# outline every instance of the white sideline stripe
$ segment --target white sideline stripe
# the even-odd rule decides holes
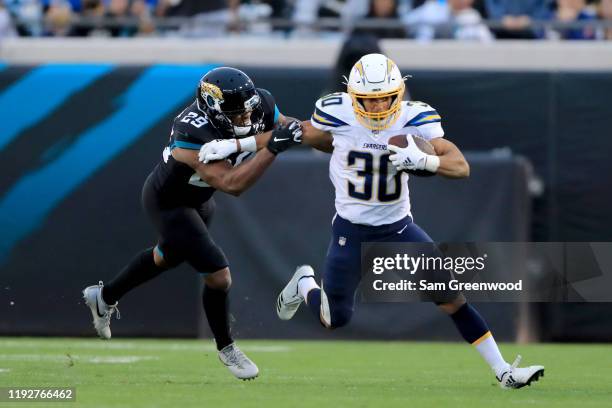
[[[83,341],[50,343],[29,341],[9,340],[0,340],[0,348],[8,347],[19,348],[54,349],[65,349],[124,350],[167,351],[201,351],[203,352],[216,351],[214,344],[169,344],[165,345],[161,344],[145,344],[133,342],[117,341],[108,342],[98,341]],[[292,351],[292,347],[281,345],[242,345],[238,344],[243,351],[256,352],[288,352]]]
[[[6,373],[10,372],[10,369],[4,368],[0,368],[0,373]]]
[[[67,362],[71,360],[75,360],[80,362],[96,364],[102,364],[106,363],[113,364],[126,364],[144,361],[157,360],[160,358],[153,356],[86,356],[70,355],[70,358],[66,355],[55,355],[33,354],[0,354],[0,360],[9,361],[42,361]]]

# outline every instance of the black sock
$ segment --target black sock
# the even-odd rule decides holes
[[[219,290],[211,288],[205,285],[203,292],[203,305],[210,328],[215,338],[218,350],[222,349],[233,342],[230,332],[229,313],[229,301],[228,292],[224,290]]]
[[[106,303],[111,305],[115,303],[124,295],[132,289],[139,285],[152,279],[162,273],[167,268],[161,268],[155,264],[153,254],[153,247],[143,251],[136,256],[121,271],[118,275],[114,277],[111,281],[104,285],[102,293],[102,298]]]
[[[466,303],[459,308],[455,313],[450,316],[460,333],[467,342],[473,344],[489,333],[489,329],[486,323],[479,313],[470,304]]]
[[[321,289],[316,288],[308,291],[307,301],[307,305],[316,319],[320,321],[321,311]]]

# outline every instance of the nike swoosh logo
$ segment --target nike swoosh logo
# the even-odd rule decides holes
[[[408,225],[405,225],[401,230],[396,233],[398,234],[402,234],[405,229],[406,229]]]
[[[275,137],[273,140],[276,142],[285,141],[290,139],[288,138],[282,138],[280,139]]]

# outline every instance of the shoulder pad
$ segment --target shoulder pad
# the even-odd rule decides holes
[[[354,117],[352,106],[352,102],[350,96],[345,93],[340,92],[327,95],[317,100],[314,111],[311,119],[318,124],[324,126],[333,127],[348,126]]]
[[[405,108],[407,111],[407,121],[403,127],[415,126],[419,126],[431,123],[441,122],[441,117],[437,111],[432,107],[426,103],[418,101],[410,101],[405,103]]]
[[[280,112],[278,109],[274,96],[267,90],[262,88],[257,88],[257,91],[260,96],[261,100],[261,105],[263,109],[264,118],[266,125],[266,130],[270,130],[276,123],[278,119]]]
[[[255,88],[262,99],[265,99],[273,104],[275,103],[275,99],[272,94],[268,90],[261,88]]]
[[[195,149],[208,142],[217,139],[224,137],[209,121],[205,114],[198,110],[186,110],[174,120],[172,131],[172,135],[175,141],[176,147]]]

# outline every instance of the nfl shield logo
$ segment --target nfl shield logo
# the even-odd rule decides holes
[[[346,242],[346,237],[341,237],[343,236],[339,237],[338,245],[339,244],[341,246],[345,246]]]

